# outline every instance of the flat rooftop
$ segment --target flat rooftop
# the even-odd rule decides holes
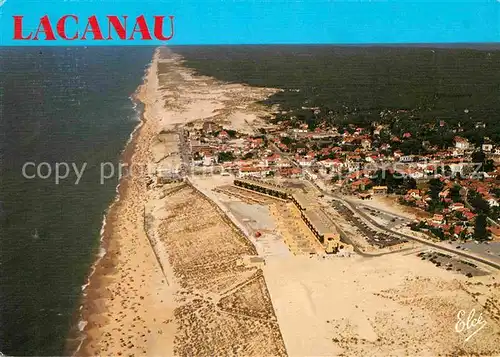
[[[328,218],[324,212],[318,209],[311,210],[307,210],[303,213],[315,228],[320,235],[335,233],[337,232],[330,222]]]
[[[297,202],[302,208],[308,210],[306,209],[313,205],[314,205],[308,197],[304,194],[300,192],[296,192],[292,194],[294,195],[293,196]]]
[[[249,184],[253,185],[257,185],[264,188],[269,189],[280,191],[284,193],[289,193],[287,189],[286,188],[276,184],[274,184],[270,182],[266,182],[257,180],[243,179],[237,179],[237,181],[240,181]]]

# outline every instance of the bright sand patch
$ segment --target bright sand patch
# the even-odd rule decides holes
[[[360,356],[371,355],[427,355],[467,353],[476,353],[487,356],[500,353],[500,312],[499,308],[500,284],[495,285],[495,276],[483,277],[468,281],[460,276],[437,268],[427,262],[423,262],[413,255],[391,254],[374,258],[327,258],[296,256],[287,259],[269,258],[264,269],[264,273],[288,353],[293,356],[311,355],[326,356],[343,354]],[[468,313],[474,307],[487,321],[487,326],[464,345],[465,333],[455,333],[456,315],[462,309]],[[500,279],[497,273],[496,280]]]

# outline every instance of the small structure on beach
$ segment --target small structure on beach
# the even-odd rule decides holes
[[[383,195],[387,194],[388,188],[387,186],[375,186],[371,188],[373,189],[372,190],[374,195]]]
[[[249,267],[255,267],[260,268],[264,266],[265,264],[265,260],[263,257],[257,256],[244,256],[238,260],[237,264],[239,265],[243,265]]]

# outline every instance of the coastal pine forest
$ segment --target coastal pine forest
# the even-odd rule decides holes
[[[381,134],[381,142],[390,140],[387,133],[398,136],[408,131],[413,138],[402,144],[401,150],[409,154],[423,153],[422,141],[445,148],[451,145],[457,133],[480,146],[485,140],[500,141],[500,126],[496,125],[500,118],[500,48],[481,46],[473,48],[431,47],[413,47],[395,46],[391,47],[279,46],[207,46],[203,47],[178,47],[173,49],[185,57],[187,66],[191,67],[201,74],[212,76],[227,82],[246,83],[253,86],[274,87],[282,90],[265,101],[269,105],[278,104],[283,113],[277,115],[276,120],[289,120],[296,124],[307,123],[311,130],[322,123],[352,131],[356,127],[370,128],[375,123],[388,126]]]

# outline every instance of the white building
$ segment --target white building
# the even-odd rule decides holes
[[[470,145],[469,141],[465,138],[457,136],[454,138],[455,144],[455,148],[459,150],[468,150],[470,146]]]
[[[485,152],[491,152],[493,148],[493,145],[489,143],[484,143],[482,146],[482,150]]]

